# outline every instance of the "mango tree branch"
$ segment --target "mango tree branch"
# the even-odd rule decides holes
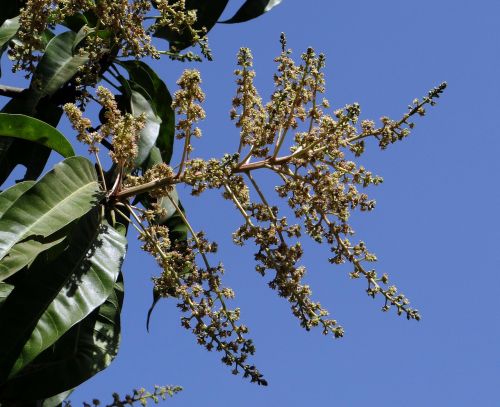
[[[183,175],[181,174],[171,178],[166,178],[154,180],[144,184],[120,190],[115,193],[114,196],[119,199],[124,199],[159,188],[169,185],[183,182]],[[289,156],[280,157],[276,159],[269,157],[267,159],[252,163],[244,164],[240,165],[233,169],[233,173],[245,173],[252,170],[264,168],[285,163],[291,159],[293,155],[287,155]]]

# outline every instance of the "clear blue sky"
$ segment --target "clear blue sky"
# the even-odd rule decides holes
[[[231,244],[231,234],[240,221],[237,212],[215,192],[193,199],[182,187],[179,192],[194,226],[207,232],[208,238],[220,242],[219,258],[227,266],[226,283],[237,291],[235,304],[242,308],[242,319],[250,328],[258,350],[254,360],[269,381],[269,388],[258,387],[232,374],[215,353],[210,354],[196,344],[194,336],[180,327],[178,312],[172,299],[160,302],[153,316],[150,334],[145,331],[145,316],[151,300],[151,277],[159,272],[151,259],[140,251],[132,233],[125,268],[126,289],[121,352],[111,367],[78,389],[71,398],[75,406],[95,397],[108,402],[113,391],[125,393],[136,387],[169,384],[183,385],[184,391],[163,406],[365,406],[499,406],[498,383],[500,376],[500,332],[498,302],[500,282],[499,220],[500,194],[497,171],[500,137],[498,126],[500,80],[499,29],[500,2],[493,0],[476,1],[326,0],[287,0],[263,17],[245,24],[216,26],[209,37],[216,61],[198,65],[203,75],[208,117],[203,126],[204,136],[195,146],[195,156],[218,157],[237,148],[237,133],[227,118],[234,87],[234,56],[241,45],[253,49],[259,89],[264,97],[272,91],[273,58],[279,50],[279,33],[284,31],[297,56],[309,46],[327,54],[327,96],[335,108],[356,101],[362,105],[363,117],[377,119],[384,114],[399,118],[413,98],[425,95],[427,90],[444,80],[450,85],[437,106],[418,122],[411,138],[382,152],[373,144],[361,160],[374,173],[384,176],[385,183],[369,191],[379,204],[374,212],[354,217],[357,233],[379,257],[378,270],[386,272],[424,316],[419,323],[380,312],[381,302],[365,296],[365,282],[348,280],[347,270],[329,265],[327,248],[307,243],[308,280],[315,295],[347,330],[343,340],[324,338],[319,331],[305,332],[291,315],[288,304],[267,287],[266,282],[253,271],[252,247],[241,249]],[[165,60],[154,65],[172,90],[183,65]],[[242,2],[232,1],[228,16]]]

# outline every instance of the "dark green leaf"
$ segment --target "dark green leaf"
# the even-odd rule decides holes
[[[50,41],[55,37],[55,33],[49,29],[46,29],[42,34],[41,38],[43,47],[45,49]]]
[[[11,39],[17,32],[19,28],[19,17],[15,17],[7,20],[6,19],[0,27],[0,48],[3,48]]]
[[[150,321],[152,313],[153,312],[156,305],[161,298],[161,296],[157,290],[153,288],[153,301],[147,313],[146,326],[147,331],[149,332]]]
[[[109,30],[97,30],[96,28],[85,25],[77,32],[74,41],[72,50],[74,54],[78,52],[77,51],[86,38],[90,36],[90,35],[97,36],[103,39],[108,39],[112,37],[112,32]]]
[[[0,185],[2,185],[17,165],[20,164],[26,166],[26,172],[22,180],[32,180],[37,179],[43,170],[50,154],[51,150],[45,146],[20,139],[2,137],[0,140]],[[21,96],[11,100],[1,111],[5,113],[29,115],[43,121],[51,126],[56,127],[62,115],[62,109],[50,99],[44,98],[38,105],[33,105],[31,100],[30,91],[26,91]]]
[[[2,282],[0,282],[0,309],[1,307],[8,296],[12,291],[14,288],[14,286],[13,285]]]
[[[208,33],[213,27],[222,14],[229,0],[213,0],[209,1],[205,0],[186,0],[186,10],[197,10],[197,20],[193,27],[198,30],[205,28]],[[160,38],[168,40],[171,46],[180,51],[192,45],[194,40],[191,34],[186,31],[179,33],[170,30],[166,27],[160,27],[154,34],[154,36]]]
[[[34,263],[25,279],[18,283],[0,311],[0,326],[9,326],[9,332],[0,337],[0,378],[13,378],[42,352],[57,341],[66,332],[81,321],[104,302],[111,294],[123,261],[126,249],[126,239],[99,217],[98,211],[94,210],[81,219],[74,229],[68,249],[50,264],[39,260]],[[51,396],[69,388],[54,391]]]
[[[256,18],[265,13],[269,11],[276,6],[281,3],[282,0],[247,0],[236,13],[233,17],[228,20],[223,21],[220,23],[239,23],[247,21]]]
[[[163,81],[159,77],[148,65],[141,61],[127,61],[119,63],[128,71],[131,81],[137,84],[146,91],[150,97],[149,102],[161,120],[161,123],[158,137],[156,141],[156,146],[160,149],[163,162],[170,163],[173,149],[175,126],[175,115],[172,106],[172,99],[167,87]]]
[[[161,223],[169,228],[169,237],[172,242],[179,241],[183,241],[187,240],[187,235],[188,237],[189,230],[186,224],[179,213],[180,212],[175,212],[171,217],[164,222]],[[179,200],[179,206],[184,213],[184,211]]]
[[[66,17],[63,23],[61,24],[68,28],[76,33],[80,31],[83,26],[88,25],[89,25],[88,20],[85,15],[84,15],[80,13],[76,13]]]
[[[102,197],[94,168],[90,161],[82,157],[70,157],[57,165],[32,187],[19,198],[3,215],[0,219],[0,259],[4,257],[11,248],[18,242],[31,236],[47,237],[76,219],[82,216],[93,208]]]
[[[5,280],[26,266],[31,264],[39,254],[56,246],[63,242],[72,228],[71,224],[66,227],[47,237],[43,238],[35,236],[25,239],[16,244],[12,247],[4,258],[0,260],[0,282]]]
[[[56,400],[62,401],[71,393],[71,389],[77,386],[108,366],[117,354],[120,340],[120,316],[123,300],[123,281],[121,273],[111,294],[102,305],[83,320],[74,326],[51,347],[42,353],[15,378],[0,388],[0,397],[19,399],[23,393],[27,399],[39,399],[51,397],[43,402],[43,407],[57,406]],[[23,388],[30,388],[29,392],[21,392]],[[66,390],[63,394],[57,393]],[[51,380],[47,381],[48,376]]]
[[[71,79],[74,77],[80,67],[88,61],[88,55],[72,51],[75,43],[76,35],[73,31],[68,31],[55,36],[47,45],[45,52],[37,66],[32,81],[31,90],[32,104],[36,105],[41,98],[52,95]]]
[[[17,114],[0,113],[0,137],[10,137],[22,139],[37,143],[45,146],[57,152],[66,158],[75,155],[74,151],[69,141],[57,129],[42,121],[29,116]]]
[[[74,390],[75,389],[70,389],[72,390],[68,390],[56,395],[44,400],[41,407],[55,407],[62,406],[63,401],[65,401]]]
[[[16,200],[36,183],[33,181],[26,181],[17,184],[0,193],[0,219],[6,211],[14,204]]]
[[[21,139],[5,138],[0,138],[0,186],[4,183],[18,164],[26,166],[26,171],[23,177],[15,181],[35,180],[42,173],[50,154],[51,150],[44,146]]]
[[[151,104],[140,92],[133,90],[131,96],[130,102],[132,114],[136,117],[144,114],[146,118],[146,126],[141,130],[138,145],[138,154],[135,160],[135,167],[140,167],[143,162],[147,159],[152,148],[155,144],[159,134],[161,122],[161,120],[155,113]]]

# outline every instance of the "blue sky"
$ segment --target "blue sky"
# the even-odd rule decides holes
[[[382,152],[372,143],[360,162],[386,180],[383,184],[367,192],[378,201],[376,211],[352,218],[358,235],[379,256],[378,271],[385,272],[423,314],[421,323],[380,312],[381,302],[365,296],[365,282],[349,280],[347,269],[328,264],[328,248],[305,243],[307,278],[315,296],[347,330],[340,341],[302,330],[283,299],[279,299],[255,271],[251,247],[241,249],[231,244],[231,232],[238,226],[239,216],[228,202],[211,192],[194,199],[181,187],[179,192],[193,225],[221,244],[217,259],[226,265],[225,282],[238,293],[234,304],[242,308],[242,321],[249,326],[258,350],[254,360],[269,382],[268,388],[254,386],[222,365],[217,354],[207,352],[196,344],[194,336],[180,327],[178,312],[172,300],[162,301],[155,310],[149,335],[145,328],[145,316],[151,301],[151,277],[159,273],[153,261],[140,250],[132,233],[124,269],[126,289],[121,352],[111,367],[80,387],[71,397],[74,406],[96,397],[106,402],[114,390],[124,394],[135,387],[171,384],[184,386],[184,391],[162,405],[169,406],[294,406],[315,405],[488,406],[499,405],[498,382],[500,375],[500,330],[497,304],[500,262],[498,209],[500,202],[496,165],[500,144],[497,124],[500,68],[498,22],[500,2],[492,0],[474,2],[454,0],[408,2],[399,0],[317,1],[283,0],[282,4],[263,17],[244,24],[215,26],[209,38],[216,61],[196,65],[202,72],[207,99],[203,138],[195,143],[195,156],[218,157],[237,148],[238,133],[227,117],[234,88],[234,60],[240,45],[253,49],[259,92],[265,97],[272,92],[273,57],[279,52],[279,33],[284,31],[296,57],[310,45],[327,56],[327,96],[334,108],[359,101],[364,118],[401,117],[410,101],[445,80],[449,83],[445,94],[418,124],[410,137]],[[154,65],[172,91],[184,65],[165,60]],[[240,2],[233,1],[227,12],[228,17]],[[270,187],[273,180],[260,177]]]

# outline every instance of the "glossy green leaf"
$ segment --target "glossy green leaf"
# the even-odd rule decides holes
[[[77,52],[72,52],[76,37],[76,33],[72,31],[67,31],[56,36],[48,43],[45,52],[37,66],[33,76],[31,90],[32,91],[33,103],[37,103],[43,97],[52,95],[57,91],[77,73],[79,68],[88,61],[88,55]]]
[[[45,29],[41,37],[42,45],[44,48],[45,49],[50,41],[55,37],[55,33],[51,30],[49,29]]]
[[[19,17],[17,16],[13,18],[5,20],[0,27],[0,58],[2,58],[3,54],[8,49],[9,43],[13,38],[17,32],[19,28]],[[0,64],[0,77],[2,74],[2,69]]]
[[[89,24],[88,20],[86,16],[80,13],[76,13],[66,17],[62,24],[63,25],[76,33],[80,31],[82,27]]]
[[[175,114],[172,108],[172,99],[167,87],[157,74],[148,65],[141,61],[126,61],[120,63],[127,71],[130,77],[130,81],[134,82],[147,92],[150,97],[149,102],[154,109],[157,116],[161,119],[161,123],[158,137],[156,141],[156,147],[158,147],[161,153],[162,159],[165,163],[170,163],[173,151],[175,128]],[[147,95],[143,94],[144,98]]]
[[[123,281],[121,273],[111,294],[102,305],[83,320],[74,326],[51,347],[47,349],[41,354],[24,370],[3,386],[0,386],[0,397],[19,399],[22,394],[21,389],[26,388],[30,389],[29,393],[24,396],[28,400],[45,398],[43,407],[57,406],[56,401],[60,402],[67,398],[72,388],[77,386],[107,367],[117,355],[120,339],[120,315],[123,302]],[[44,379],[51,376],[50,382]]]
[[[196,10],[197,14],[197,19],[193,27],[198,30],[205,28],[208,33],[213,27],[222,14],[229,1],[227,0],[186,0],[186,10]],[[190,33],[186,31],[181,33],[170,30],[166,27],[159,27],[154,34],[155,37],[165,39],[169,41],[171,46],[175,47],[176,50],[180,51],[192,45],[193,45],[193,38]]]
[[[85,319],[73,327],[52,346],[41,354],[16,377],[0,387],[0,397],[19,399],[22,394],[21,389],[29,388],[30,392],[24,396],[29,400],[35,398],[40,399],[50,397],[43,402],[42,407],[57,406],[56,400],[62,401],[67,398],[71,390],[51,396],[55,392],[62,392],[62,389],[70,389],[77,386],[108,366],[117,354],[120,340],[120,316],[123,300],[123,281],[121,275],[115,285],[114,290],[105,302]],[[47,383],[46,377],[52,377],[51,381]]]
[[[33,117],[17,114],[0,113],[0,137],[10,137],[17,138],[37,143],[45,146],[57,152],[66,158],[76,155],[69,141],[57,129],[46,123]]]
[[[26,181],[14,185],[6,190],[0,193],[0,219],[6,211],[14,204],[16,200],[36,183],[33,181]]]
[[[162,120],[157,114],[152,103],[152,98],[148,91],[139,84],[129,80],[120,75],[118,78],[121,84],[122,95],[117,100],[119,107],[136,117],[144,113],[146,120],[146,125],[141,131],[138,146],[138,154],[135,160],[135,167],[139,168],[149,155],[158,138]]]
[[[41,405],[41,407],[56,407],[60,406],[62,407],[62,404],[69,396],[74,390],[75,389],[70,389],[72,390],[68,390],[56,395],[49,398],[45,399]]]
[[[5,20],[0,27],[0,48],[4,47],[11,39],[17,32],[19,28],[19,17],[13,17],[15,18]]]
[[[40,144],[20,139],[9,137],[0,137],[0,185],[2,185],[17,165],[21,164],[26,167],[26,172],[24,176],[21,180],[33,180],[38,178],[42,172],[52,150]],[[1,111],[5,113],[29,115],[43,121],[51,126],[56,127],[62,115],[62,109],[50,98],[44,98],[42,103],[32,103],[37,98],[33,97],[32,92],[28,90],[18,97],[9,101]]]
[[[229,24],[234,23],[239,23],[247,21],[256,18],[269,11],[276,6],[281,3],[282,0],[246,0],[244,4],[240,8],[233,17],[228,20],[221,22]]]
[[[130,99],[131,111],[133,115],[137,117],[144,113],[146,120],[145,127],[141,130],[138,145],[138,154],[135,160],[135,166],[138,167],[147,159],[152,148],[155,144],[159,134],[161,122],[161,120],[155,113],[151,104],[140,92],[133,90]]]
[[[66,238],[68,233],[71,229],[66,227],[47,237],[41,238],[37,236],[33,236],[22,241],[16,244],[12,247],[4,258],[0,260],[0,282],[3,281],[34,261],[39,254],[56,246],[63,242]]]
[[[46,349],[55,343],[74,326],[83,320],[105,301],[111,295],[122,264],[126,249],[126,238],[100,218],[98,211],[94,210],[81,219],[74,229],[68,249],[52,262],[36,261],[25,279],[15,287],[0,311],[0,326],[9,326],[8,334],[0,336],[0,379],[12,378]],[[51,396],[69,388],[53,391]]]
[[[11,248],[18,242],[30,236],[47,237],[85,214],[93,208],[103,196],[98,184],[94,167],[91,162],[82,157],[70,157],[57,165],[40,180],[20,197],[3,215],[0,219],[0,259],[4,257]]]

